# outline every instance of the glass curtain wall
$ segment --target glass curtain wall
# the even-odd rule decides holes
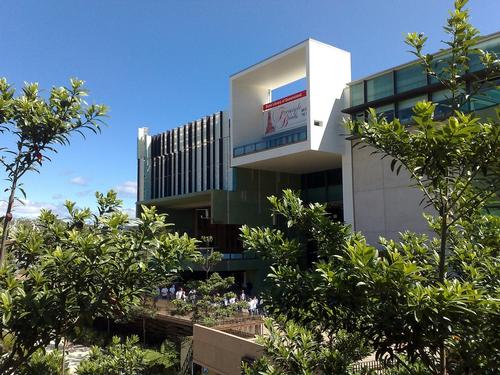
[[[367,102],[369,102],[389,96],[393,95],[394,91],[393,74],[391,72],[380,76],[366,81],[367,95]]]
[[[364,103],[364,86],[363,82],[361,82],[354,85],[350,86],[350,105],[353,106],[359,105]]]
[[[427,85],[427,76],[423,68],[420,64],[416,64],[401,69],[396,72],[396,89],[397,93],[407,92],[407,91]]]

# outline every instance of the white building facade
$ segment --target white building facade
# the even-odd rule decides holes
[[[260,278],[259,265],[244,257],[238,238],[240,225],[273,225],[266,196],[279,194],[285,188],[301,191],[304,202],[323,202],[333,217],[352,225],[355,230],[363,232],[370,243],[376,244],[380,235],[395,239],[400,231],[428,232],[422,213],[420,192],[411,186],[408,176],[403,173],[397,176],[392,173],[386,160],[371,154],[371,149],[354,147],[357,141],[349,139],[344,124],[345,118],[363,119],[369,106],[389,118],[396,116],[403,121],[411,122],[411,108],[418,100],[427,99],[439,103],[436,115],[449,116],[445,88],[423,72],[418,63],[412,62],[351,82],[351,53],[311,39],[309,39],[230,76],[230,108],[151,137],[145,127],[139,130],[138,149],[138,204],[154,205],[169,213],[174,224],[194,236],[211,235],[228,261],[225,270],[239,272],[241,282]],[[500,102],[497,77],[479,93],[471,96],[469,110],[489,114]],[[500,53],[500,32],[481,39],[480,48]],[[464,77],[468,81],[480,77],[480,65],[472,58],[471,74]],[[447,58],[444,52],[435,56],[436,63]],[[291,87],[296,89],[282,94],[283,90]]]

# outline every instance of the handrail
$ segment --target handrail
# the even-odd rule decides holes
[[[236,157],[254,153],[270,149],[304,141],[307,140],[307,126],[305,126],[286,133],[282,135],[278,135],[259,141],[235,147],[233,150],[233,157]]]
[[[187,354],[182,365],[180,369],[180,375],[189,375],[191,372],[191,368],[193,360],[193,341],[191,340],[188,350]]]

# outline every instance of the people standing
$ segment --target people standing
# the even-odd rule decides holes
[[[176,292],[175,297],[178,300],[184,300],[185,298],[185,294],[183,289],[182,287]]]
[[[175,284],[171,284],[173,285],[169,288],[169,299],[171,299],[171,300],[175,298],[176,294],[176,289]]]
[[[168,289],[165,285],[165,287],[161,288],[160,292],[161,294],[161,298],[163,299],[167,299],[168,297]]]
[[[252,315],[258,315],[258,303],[259,301],[257,297],[255,296],[249,300],[249,314]]]

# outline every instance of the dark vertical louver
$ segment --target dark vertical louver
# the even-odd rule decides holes
[[[182,155],[181,151],[180,132],[180,128],[177,128],[176,134],[177,140],[177,163],[178,161],[177,170],[177,195],[183,194],[182,193],[181,189],[182,185]]]
[[[212,188],[215,189],[217,188],[216,183],[216,172],[217,168],[216,161],[216,149],[217,151],[216,142],[216,114],[212,115],[212,137],[211,141],[212,153]]]
[[[223,190],[223,164],[224,160],[223,145],[224,138],[223,129],[223,113],[221,110],[220,115],[220,137],[218,141],[219,143],[219,189]]]
[[[192,193],[194,192],[215,189],[224,189],[224,146],[224,138],[225,134],[223,112],[203,117],[198,121],[192,122],[171,130],[151,136],[150,155],[150,190],[152,199]],[[138,178],[144,172],[141,168],[140,161],[138,161]],[[200,130],[198,134],[198,125]],[[139,191],[137,196],[139,200]]]
[[[204,137],[203,126],[205,122],[203,118],[201,119],[200,138],[200,148],[201,158],[200,165],[201,185],[201,189],[199,190],[203,191],[204,189],[204,179],[205,181],[203,170],[204,162],[205,158],[204,151]]]
[[[206,152],[207,156],[206,161],[206,176],[207,184],[206,186],[207,190],[211,190],[211,167],[210,169],[211,163],[211,152],[210,154],[211,146],[210,134],[211,124],[211,119],[208,115],[207,117],[206,136],[207,141],[206,144]]]

